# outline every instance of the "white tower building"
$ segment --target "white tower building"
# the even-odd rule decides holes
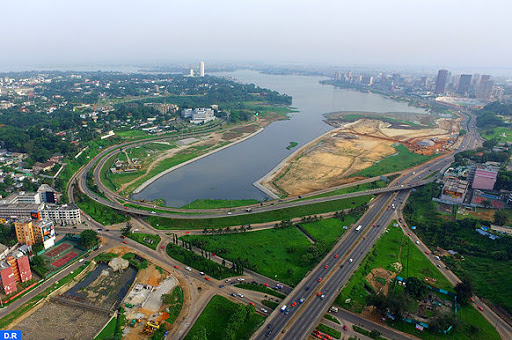
[[[204,68],[204,63],[202,60],[200,63],[200,69],[199,73],[200,77],[204,77],[205,73]]]

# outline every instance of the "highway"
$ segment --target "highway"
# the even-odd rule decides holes
[[[319,318],[323,316],[336,298],[340,290],[350,277],[384,230],[395,216],[396,210],[388,208],[389,204],[395,204],[396,209],[400,209],[406,201],[410,188],[396,193],[389,192],[381,194],[359,221],[354,225],[363,225],[358,234],[353,227],[347,231],[333,249],[279,306],[267,319],[263,326],[253,335],[252,339],[276,338],[289,339],[304,339],[311,333]],[[396,181],[404,185],[417,181],[419,177],[425,178],[438,171],[442,173],[453,161],[453,152],[426,164],[417,167],[415,171],[410,170]],[[474,116],[469,120],[465,115],[461,124],[468,132],[454,152],[458,152],[474,148],[480,140],[476,131]],[[285,304],[289,310],[288,314],[283,313],[279,309]],[[298,304],[294,307],[290,307],[293,302]],[[305,299],[304,303],[299,303],[300,299]],[[318,297],[318,292],[325,297]],[[318,278],[322,278],[321,283]]]

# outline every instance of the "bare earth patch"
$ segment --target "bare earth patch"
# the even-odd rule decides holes
[[[382,268],[374,268],[365,278],[377,294],[382,294],[387,295],[389,290],[389,285],[390,281],[396,277],[396,273],[386,269]],[[385,283],[378,281],[383,281],[384,279]],[[380,277],[380,280],[376,279]]]
[[[290,195],[299,195],[355,181],[350,176],[371,166],[382,159],[395,153],[394,143],[402,143],[412,151],[425,154],[431,154],[441,149],[448,139],[459,132],[460,119],[442,119],[436,120],[437,128],[417,128],[394,126],[389,123],[374,119],[360,119],[329,132],[298,150],[293,158],[286,161],[278,171],[264,180],[262,184],[270,190],[277,193],[286,193]],[[418,147],[417,142],[428,138],[434,139],[435,145],[428,149]]]

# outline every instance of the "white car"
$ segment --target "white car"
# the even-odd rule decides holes
[[[352,263],[353,261],[353,259],[351,257],[349,260],[349,263]]]
[[[242,278],[239,278],[236,280],[240,281],[244,281],[246,279]]]
[[[244,294],[239,293],[237,295],[241,298],[245,297],[242,295]]]
[[[265,313],[269,312],[264,308],[259,309],[264,313]]]
[[[205,273],[204,272],[200,272],[200,275],[205,275]]]
[[[226,279],[225,282],[230,282],[232,280],[230,279]]]
[[[186,267],[187,272],[188,271],[191,271],[191,268],[190,267]]]

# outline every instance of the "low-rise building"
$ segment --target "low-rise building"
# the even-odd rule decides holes
[[[463,203],[467,190],[468,186],[468,182],[466,180],[462,180],[457,178],[450,178],[446,180],[446,181],[443,187],[441,195],[441,200],[452,203],[459,204]]]
[[[490,164],[476,164],[474,167],[474,176],[472,186],[473,189],[493,190],[497,177],[499,169],[495,166]]]
[[[41,212],[41,218],[51,220],[58,224],[63,225],[72,225],[81,223],[81,218],[80,209],[76,205],[72,204],[57,205],[55,204],[45,204],[44,208]]]
[[[23,252],[21,247],[6,256],[0,259],[0,283],[5,294],[8,295],[15,293],[17,290],[17,282],[25,282],[32,279],[32,273],[30,268],[29,259],[27,255],[28,252]]]

